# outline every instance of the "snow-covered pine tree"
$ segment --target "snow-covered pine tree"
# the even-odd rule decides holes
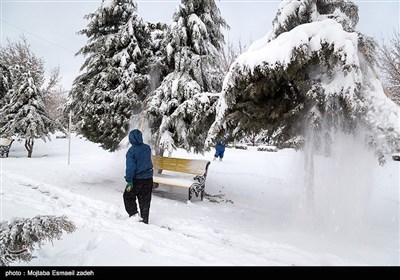
[[[236,138],[260,125],[270,133],[281,146],[290,141],[305,137],[310,133],[315,135],[315,143],[329,143],[337,129],[350,133],[356,133],[358,128],[367,128],[366,141],[374,147],[381,163],[385,162],[385,157],[398,147],[400,137],[399,108],[384,95],[381,83],[376,75],[375,54],[375,43],[372,39],[362,34],[355,29],[358,19],[358,7],[351,1],[311,0],[282,1],[273,23],[272,30],[262,39],[253,43],[249,50],[238,58],[225,79],[221,97],[218,106],[217,117],[210,130],[209,141],[218,135],[228,133]],[[324,133],[314,134],[324,129]]]
[[[221,89],[223,72],[220,68],[221,51],[224,42],[224,38],[221,29],[229,27],[219,12],[214,0],[182,0],[176,10],[163,43],[165,47],[166,63],[170,72],[163,80],[161,84],[149,99],[145,115],[148,120],[157,154],[162,154],[166,149],[170,154],[175,147],[183,148],[189,151],[200,152],[204,151],[204,141],[207,135],[207,131],[215,116],[215,106],[217,98],[217,93]]]
[[[38,58],[30,51],[28,43],[26,38],[22,35],[21,41],[14,43],[8,40],[8,44],[5,46],[0,48],[0,99],[3,104],[0,109],[4,106],[7,99],[8,92],[11,88],[12,81],[10,68],[16,65],[22,65],[32,73],[36,73],[35,78],[35,83],[39,86],[43,85],[44,77],[44,61]],[[2,122],[1,118],[0,122]],[[4,121],[2,125],[4,125]]]
[[[17,137],[25,139],[25,148],[27,149],[29,159],[32,155],[33,149],[35,139],[41,138],[43,141],[50,140],[50,133],[54,133],[57,128],[59,128],[57,123],[48,116],[43,102],[41,93],[37,87],[31,73],[22,66],[18,65],[11,68],[13,82],[11,90],[9,90],[4,107],[0,109],[1,126],[0,130],[0,134],[6,137]]]
[[[10,88],[10,72],[7,67],[0,62],[0,104],[2,107],[2,101],[3,103],[5,99],[4,99],[7,93]]]
[[[9,71],[10,81],[12,78],[11,71],[10,69],[14,66],[23,66],[26,70],[30,72],[36,84],[37,88],[42,89],[45,84],[45,72],[44,61],[42,58],[38,58],[31,50],[28,42],[26,37],[22,35],[19,41],[15,42],[11,42],[10,40],[7,40],[7,45],[6,45],[0,49],[0,63]],[[57,86],[57,83],[53,84]]]
[[[94,12],[86,16],[90,21],[87,27],[78,33],[88,36],[88,43],[76,54],[83,55],[87,58],[81,68],[81,73],[74,81],[70,94],[70,100],[66,110],[72,110],[77,131],[91,141],[96,143],[100,143],[103,148],[112,151],[116,149],[121,140],[127,135],[131,118],[142,110],[142,102],[148,93],[149,82],[148,71],[148,59],[151,54],[150,47],[150,34],[145,24],[137,11],[137,5],[131,0],[115,0],[107,1],[103,0],[101,6]]]
[[[236,139],[254,128],[254,123],[266,129],[277,145],[283,147],[289,142],[296,144],[304,143],[306,202],[310,212],[314,207],[314,153],[319,151],[329,154],[332,143],[344,133],[359,136],[373,148],[381,164],[385,163],[387,157],[400,146],[400,108],[386,97],[375,69],[375,43],[372,39],[362,34],[355,29],[358,19],[358,8],[352,1],[336,0],[300,0],[298,1],[282,1],[273,23],[272,30],[262,39],[253,43],[249,50],[238,58],[226,76],[217,111],[217,117],[210,130],[208,142],[222,134],[229,134]]]
[[[22,42],[10,43],[0,50],[0,63],[7,69],[8,75],[8,90],[2,100],[2,105],[0,108],[0,134],[4,137],[17,137],[25,139],[25,146],[28,152],[28,157],[32,156],[34,141],[39,138],[45,140],[50,138],[50,133],[54,133],[55,129],[61,129],[60,125],[50,118],[44,104],[43,88],[45,80],[45,76],[44,61],[34,55],[31,51],[27,42],[26,38],[22,37]],[[48,90],[58,83],[56,83],[47,85]]]
[[[157,88],[158,88],[162,81],[169,72],[165,57],[166,52],[164,42],[166,34],[168,29],[168,25],[164,23],[160,22],[147,22],[147,27],[150,33],[151,38],[150,43],[150,49],[152,53],[151,57],[149,61],[149,73],[150,83],[149,92],[151,93]]]
[[[35,249],[40,248],[44,241],[51,241],[55,239],[59,240],[63,232],[71,233],[76,229],[75,225],[64,216],[50,216],[42,215],[31,218],[15,218],[9,223],[3,220],[0,224],[0,266],[8,266],[11,262],[22,261],[27,262],[31,261],[34,257],[32,254]]]

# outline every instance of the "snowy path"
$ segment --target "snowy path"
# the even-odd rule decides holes
[[[176,264],[185,265],[317,265],[325,263],[331,263],[333,257],[319,257],[288,245],[268,242],[237,231],[210,228],[210,223],[221,224],[221,220],[210,220],[208,207],[195,205],[191,203],[180,205],[180,208],[196,208],[199,213],[195,219],[162,218],[154,224],[146,225],[129,220],[125,217],[123,206],[93,199],[61,189],[53,185],[39,183],[21,175],[16,175],[9,172],[3,172],[3,185],[11,186],[11,190],[3,189],[3,204],[17,202],[20,207],[30,207],[29,211],[34,215],[39,214],[67,215],[77,226],[78,230],[71,235],[63,235],[63,241],[56,241],[55,248],[48,244],[43,247],[41,254],[41,258],[33,260],[29,265],[48,263],[59,265],[96,265],[87,258],[75,259],[75,255],[87,256],[98,249],[101,253],[104,247],[117,246],[114,250],[120,251],[119,245],[132,252],[132,260],[124,259],[112,260],[113,256],[106,257],[103,264],[110,265],[115,261],[114,265],[149,265],[149,259],[155,265],[172,265]],[[159,206],[169,207],[175,202],[167,202],[163,200]],[[66,258],[73,262],[64,263]],[[117,244],[109,244],[110,240]],[[147,255],[143,262],[143,254]]]
[[[30,160],[23,157],[23,149],[13,151],[15,156],[2,161],[2,220],[8,220],[14,217],[32,217],[39,214],[66,215],[76,224],[77,230],[70,235],[66,234],[52,245],[47,243],[39,250],[35,251],[36,258],[27,265],[64,265],[68,266],[113,265],[133,266],[138,265],[279,265],[360,265],[396,263],[399,249],[391,247],[398,231],[392,237],[383,231],[382,240],[373,246],[365,244],[358,234],[353,239],[333,238],[327,234],[309,230],[302,220],[292,221],[299,216],[289,216],[295,210],[294,197],[297,192],[290,180],[281,175],[291,166],[282,164],[289,158],[293,159],[293,153],[260,154],[264,157],[275,156],[275,162],[268,160],[252,163],[251,158],[235,162],[232,158],[220,163],[214,163],[209,173],[206,190],[209,194],[204,201],[186,202],[186,190],[166,187],[155,190],[153,194],[149,226],[127,219],[122,197],[123,152],[114,154],[106,153],[81,141],[82,147],[73,157],[74,165],[65,168],[65,157],[57,156],[63,146],[57,147],[61,142],[55,142],[46,150],[38,148],[37,157]],[[271,170],[271,174],[264,175],[257,167]],[[250,171],[239,167],[247,164],[251,166]],[[230,151],[240,155],[243,151]],[[392,206],[399,202],[395,199]],[[375,240],[367,239],[371,244]]]

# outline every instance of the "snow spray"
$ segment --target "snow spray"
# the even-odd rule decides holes
[[[305,132],[305,142],[303,158],[303,168],[299,169],[304,172],[303,190],[299,205],[305,217],[312,221],[314,226],[320,227],[331,232],[350,231],[363,223],[374,181],[374,171],[379,165],[374,153],[367,146],[362,132],[359,128],[351,133],[344,132],[342,128],[334,128],[323,125],[320,131]]]
[[[351,135],[339,131],[334,134],[330,149],[330,155],[317,156],[314,173],[315,177],[315,191],[314,195],[315,203],[315,215],[326,225],[335,231],[345,227],[349,227],[362,224],[370,195],[372,191],[374,170],[377,166],[378,162],[371,151],[367,148],[363,139],[358,139],[359,137]]]

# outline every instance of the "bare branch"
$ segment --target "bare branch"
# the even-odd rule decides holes
[[[392,99],[396,104],[400,105],[400,33],[396,32],[388,45],[384,43],[380,49],[380,53],[379,58],[380,62],[379,64],[384,76],[384,81],[385,92],[387,93],[388,97]]]

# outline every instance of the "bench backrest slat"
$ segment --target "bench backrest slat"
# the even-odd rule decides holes
[[[13,139],[4,138],[0,138],[0,146],[9,146],[11,144],[12,140]]]
[[[172,171],[186,173],[199,175],[203,175],[206,171],[207,166],[210,162],[206,160],[187,159],[179,158],[175,158],[159,157],[153,156],[152,159],[153,165],[153,169],[159,169]]]

